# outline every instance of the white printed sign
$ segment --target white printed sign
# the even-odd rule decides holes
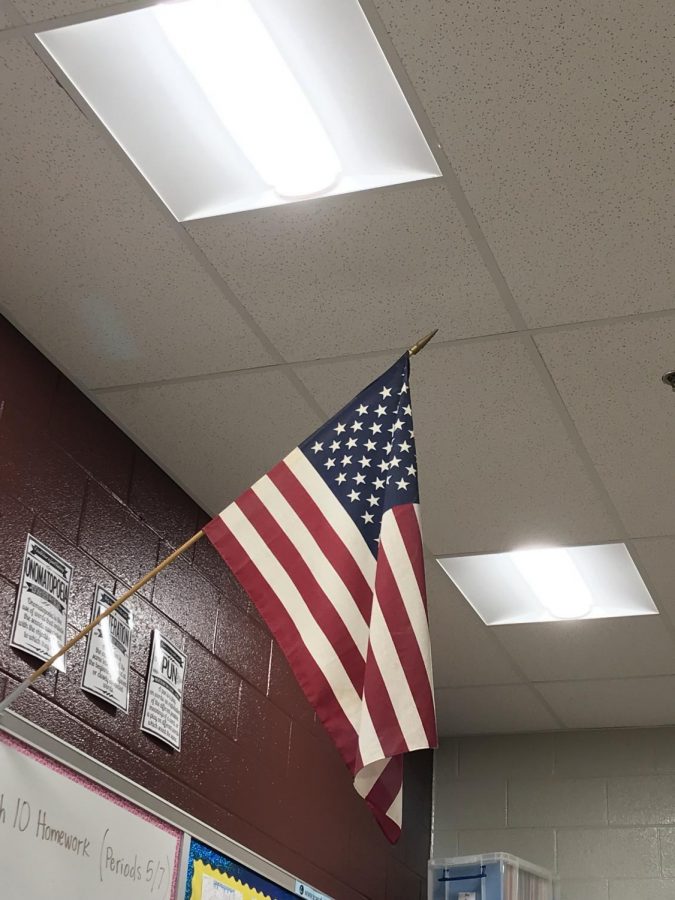
[[[296,880],[295,887],[295,891],[296,895],[306,899],[304,900],[333,900],[329,896],[302,882]]]
[[[110,703],[125,712],[129,711],[129,664],[132,630],[133,625],[131,612],[125,605],[121,605],[112,613],[100,622],[88,635],[81,685],[83,690],[87,691]],[[115,598],[98,584],[95,590],[92,612],[92,620],[111,606]]]
[[[154,629],[141,727],[145,731],[159,738],[179,751],[181,744],[181,736],[183,689],[187,657],[158,631]]]
[[[0,895],[7,900],[44,897],[55,900],[169,900],[173,897],[180,836],[178,831],[122,801],[115,796],[47,759],[0,735]]]
[[[10,641],[11,646],[27,652],[41,660],[47,660],[65,644],[69,593],[73,569],[71,565],[31,535],[28,535],[17,597]],[[65,673],[65,655],[53,665]]]
[[[213,878],[207,875],[203,875],[201,883],[201,900],[243,900],[242,893],[217,881]]]

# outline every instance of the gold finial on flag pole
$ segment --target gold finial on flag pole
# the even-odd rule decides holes
[[[91,631],[104,619],[112,613],[128,599],[204,535],[204,531],[200,530],[174,551],[149,572],[73,637],[54,654],[34,671],[0,702],[0,717],[12,703],[63,655]]]
[[[409,348],[408,352],[408,356],[411,357],[415,355],[421,351],[432,339],[437,333],[439,329],[435,329],[435,330],[416,342],[414,345]]]

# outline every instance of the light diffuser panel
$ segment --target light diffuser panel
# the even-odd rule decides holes
[[[625,545],[616,543],[612,544],[565,548],[534,548],[505,553],[442,558],[439,563],[486,624],[494,625],[658,614],[657,609]]]
[[[357,0],[179,0],[39,33],[38,38],[177,218],[188,220],[440,176],[439,168]]]

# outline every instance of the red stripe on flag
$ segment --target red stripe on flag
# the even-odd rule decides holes
[[[237,504],[294,583],[310,613],[335,650],[357,694],[361,694],[365,661],[347,626],[316,580],[307,563],[288,536],[258,496],[250,488],[238,498]]]
[[[393,705],[386,685],[372,650],[369,645],[363,688],[363,700],[367,705],[373,724],[376,733],[383,751],[383,756],[390,756],[407,750],[406,742],[401,729],[399,720]]]
[[[396,650],[403,671],[408,683],[428,740],[433,744],[436,739],[435,718],[433,696],[425,663],[414,631],[410,623],[407,610],[392,572],[386,553],[385,547],[381,544],[379,548],[376,581],[376,591],[378,598],[383,598],[379,604]],[[398,753],[410,749],[405,745]],[[386,755],[394,755],[388,751]]]
[[[390,759],[383,771],[373,786],[365,799],[367,803],[388,839],[392,842],[397,841],[402,827],[386,814],[397,796],[402,786],[403,778],[403,758],[399,754]]]
[[[274,592],[233,534],[220,517],[216,517],[204,527],[204,531],[260,611],[286,657],[302,689],[338,748],[345,762],[351,771],[355,771],[358,737],[320,668],[307,649],[297,628]]]
[[[372,591],[362,571],[340,536],[291,469],[282,460],[267,475],[301,519],[349,591],[367,623],[371,620]],[[364,552],[372,556],[364,540],[363,547]]]
[[[414,504],[405,504],[391,508],[398,525],[401,536],[413,569],[425,610],[427,606],[426,585],[423,552],[420,527]]]

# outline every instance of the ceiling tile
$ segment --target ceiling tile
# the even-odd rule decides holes
[[[636,562],[639,566],[647,585],[662,613],[675,623],[675,538],[652,538],[632,541],[632,548],[636,556]]]
[[[675,444],[675,395],[659,380],[664,372],[675,367],[675,317],[666,316],[542,333],[535,338],[538,346],[587,448],[630,533],[636,537],[675,533],[675,481],[672,468],[672,449]]]
[[[532,689],[525,685],[508,685],[508,686],[441,688],[436,690],[436,705],[439,733],[442,736],[552,730],[561,727]]]
[[[79,14],[103,9],[120,5],[113,0],[12,0],[15,7],[24,19],[30,22],[43,21],[67,15]]]
[[[488,685],[515,683],[522,681],[497,641],[442,570],[434,559],[427,562],[427,589],[434,677],[434,683],[437,688],[471,685]]]
[[[616,537],[616,529],[574,449],[532,365],[521,339],[502,338],[493,340],[431,346],[413,360],[413,400],[419,464],[423,523],[427,545],[435,555],[508,549],[527,543],[597,543]],[[376,357],[297,366],[298,374],[325,409],[335,410],[393,361],[390,354]]]
[[[536,326],[675,306],[675,183],[673,179],[672,90],[675,32],[675,4],[652,0],[618,4],[602,2],[582,4],[527,0],[488,4],[440,0],[374,0],[528,322]]]
[[[209,276],[203,270],[136,178],[126,169],[27,45],[15,39],[0,43],[0,117],[12,126],[4,129],[0,158],[0,194],[4,212],[0,222],[0,276],[3,286],[3,302],[9,317],[60,365],[88,387],[135,382],[253,366],[271,361],[269,356]]]
[[[408,345],[433,327],[440,327],[439,337],[460,337],[512,330],[513,325],[442,181],[436,181],[296,204],[186,224],[188,229],[287,360],[297,360]]]
[[[503,626],[493,628],[502,644],[527,677],[534,681],[576,680],[649,675],[675,674],[675,643],[661,617],[655,616]]]
[[[14,23],[9,8],[5,4],[5,0],[0,0],[0,29],[5,29],[11,27]]]
[[[675,721],[675,676],[590,681],[580,681],[536,684],[537,689],[568,728],[579,728],[661,726]]]
[[[214,515],[268,470],[320,424],[292,383],[275,369],[269,369],[178,383],[96,393],[97,398],[105,410],[135,439],[199,502]]]

